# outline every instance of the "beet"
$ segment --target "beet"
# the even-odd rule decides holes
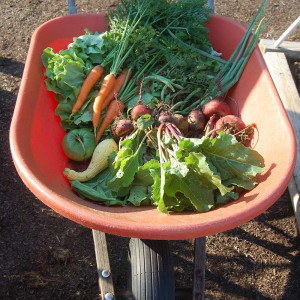
[[[246,128],[246,126],[242,119],[234,115],[226,115],[218,120],[216,124],[217,133],[222,132],[220,131],[225,131],[225,133],[236,134],[237,139],[239,140],[239,135],[238,133],[242,130]]]
[[[158,124],[165,123],[171,123],[175,125],[176,121],[173,115],[169,114],[161,113],[159,116],[158,121],[157,119],[158,123]]]
[[[119,119],[112,127],[112,134],[115,140],[119,140],[122,137],[127,135],[131,133],[134,129],[133,123],[128,119]]]
[[[175,123],[175,124],[182,134],[185,135],[187,134],[189,129],[189,125],[187,117],[184,116],[180,114],[174,114],[173,116]]]
[[[149,114],[151,115],[152,114],[152,110],[150,108],[143,104],[137,104],[131,111],[131,116],[132,120],[137,121],[142,115]]]
[[[189,129],[190,131],[199,133],[199,132],[203,131],[204,128],[206,123],[205,121],[205,117],[201,110],[193,110],[189,113],[188,117]]]
[[[232,113],[230,108],[228,104],[216,98],[208,102],[202,107],[202,111],[205,116],[206,117],[208,118],[215,114],[222,117],[222,116],[231,115]]]

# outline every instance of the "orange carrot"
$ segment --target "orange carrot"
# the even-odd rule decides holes
[[[109,105],[102,121],[99,127],[96,137],[96,142],[98,143],[100,140],[103,134],[108,127],[120,113],[122,113],[124,109],[124,104],[122,101],[118,100],[113,100]]]
[[[93,118],[92,116],[94,130],[96,131],[96,129],[98,126],[100,119],[100,118],[102,111],[102,106],[105,99],[110,92],[113,88],[115,84],[116,79],[114,75],[111,73],[107,75],[104,78],[99,91],[94,101],[93,108]]]
[[[92,88],[101,77],[104,71],[103,67],[99,65],[97,65],[91,70],[86,78],[83,83],[75,103],[72,109],[72,115],[74,114],[81,108],[85,101],[88,95]]]
[[[125,68],[122,72],[117,78],[113,89],[109,94],[104,101],[102,106],[102,110],[103,110],[108,106],[111,101],[112,100],[116,98],[122,87],[125,84],[128,82],[132,75],[132,71],[127,68]],[[127,80],[127,82],[125,83],[126,77],[129,70],[129,72]]]

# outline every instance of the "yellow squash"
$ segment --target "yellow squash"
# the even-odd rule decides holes
[[[83,182],[87,181],[91,179],[101,172],[103,170],[108,167],[108,158],[111,153],[118,150],[118,146],[114,140],[112,139],[106,139],[98,144],[93,153],[90,163],[86,170],[82,172],[77,172],[68,168],[65,169],[63,173],[65,177],[66,177],[70,180],[77,180],[81,182]]]

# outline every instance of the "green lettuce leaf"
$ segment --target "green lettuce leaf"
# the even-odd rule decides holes
[[[86,34],[75,38],[73,43],[69,44],[67,49],[54,53],[52,48],[48,47],[42,52],[42,62],[45,67],[45,80],[46,88],[56,94],[56,98],[59,103],[55,113],[61,118],[61,124],[64,130],[74,129],[73,128],[86,126],[91,120],[91,111],[86,104],[70,120],[69,118],[73,106],[78,95],[83,82],[94,65],[101,63],[115,46],[115,42],[108,33],[101,34],[97,33],[93,33],[86,31]],[[94,98],[100,87],[100,80],[93,88],[89,94],[86,103],[90,103]],[[107,65],[106,70],[110,67]]]

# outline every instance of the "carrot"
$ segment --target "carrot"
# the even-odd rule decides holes
[[[92,88],[95,84],[101,77],[104,71],[103,67],[99,65],[98,65],[91,69],[91,70],[86,78],[83,83],[75,103],[72,109],[72,115],[74,114],[81,108],[85,101],[88,95]]]
[[[118,100],[113,100],[109,105],[102,121],[98,130],[96,137],[96,142],[98,143],[100,140],[103,134],[108,127],[114,120],[124,109],[124,104],[122,101]]]
[[[132,71],[127,68],[126,67],[118,77],[117,77],[114,88],[111,91],[104,101],[102,106],[102,110],[103,110],[108,106],[111,101],[111,100],[115,99],[120,91],[124,84],[126,84],[128,82],[132,75]],[[128,77],[126,83],[125,82],[127,76],[128,70],[129,72]]]
[[[107,75],[104,78],[99,91],[94,101],[93,108],[93,115],[92,119],[95,132],[100,120],[100,118],[102,111],[102,106],[105,99],[113,88],[115,84],[116,80],[116,78],[114,74],[111,73]]]

